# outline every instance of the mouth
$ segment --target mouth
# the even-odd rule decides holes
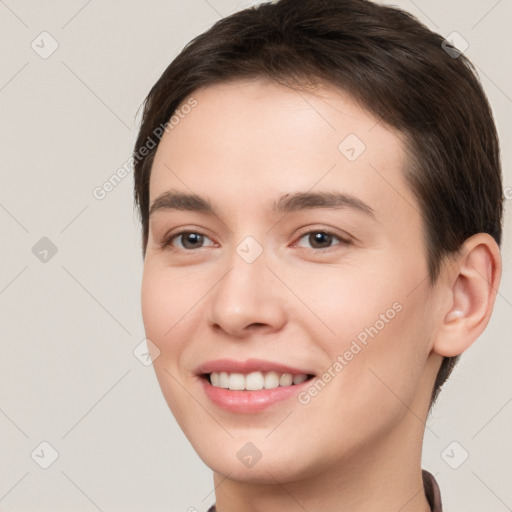
[[[243,362],[226,359],[207,362],[202,365],[195,372],[201,383],[205,395],[213,404],[233,413],[258,413],[278,403],[282,403],[295,396],[305,387],[310,385],[309,381],[314,378],[315,374],[303,368],[296,368],[286,365],[262,360],[252,359]]]
[[[215,372],[207,373],[200,375],[212,386],[218,388],[227,389],[233,391],[259,391],[299,385],[308,380],[312,379],[315,376],[311,374],[300,373],[292,374],[294,373],[271,371],[253,371],[246,374],[238,372],[216,371]]]

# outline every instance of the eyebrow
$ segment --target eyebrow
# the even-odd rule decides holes
[[[287,213],[316,208],[339,209],[349,209],[363,213],[375,219],[375,212],[369,205],[360,199],[348,193],[334,192],[296,192],[281,196],[278,200],[272,203],[269,210],[274,214]],[[159,211],[174,210],[190,211],[218,215],[218,213],[209,199],[193,194],[170,190],[162,194],[155,199],[150,208],[149,216]]]

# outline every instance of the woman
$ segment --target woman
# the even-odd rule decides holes
[[[147,337],[155,355],[154,368],[167,403],[197,453],[214,472],[217,512],[287,510],[441,512],[440,493],[434,476],[421,468],[421,452],[427,414],[458,358],[483,333],[491,315],[501,274],[502,187],[497,134],[485,94],[462,53],[403,11],[364,0],[283,0],[234,13],[191,42],[169,66],[147,96],[140,132],[135,147],[135,197],[142,220],[144,266],[141,308]]]

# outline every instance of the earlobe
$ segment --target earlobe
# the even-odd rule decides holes
[[[443,278],[445,295],[444,301],[447,307],[442,308],[436,336],[433,347],[434,352],[446,357],[452,357],[460,354],[467,350],[477,338],[481,335],[488,323],[493,309],[501,276],[501,257],[498,245],[490,235],[483,233],[479,233],[467,239],[458,257],[453,260]]]

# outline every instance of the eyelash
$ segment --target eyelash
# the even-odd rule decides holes
[[[306,236],[315,233],[321,233],[325,235],[331,236],[336,239],[341,243],[325,248],[311,248],[312,251],[326,252],[333,249],[338,245],[350,245],[351,241],[343,238],[331,231],[324,229],[317,229],[304,232],[297,239],[300,240]],[[179,237],[186,234],[194,234],[209,238],[208,236],[198,231],[184,230],[165,237],[163,241],[159,244],[162,249],[169,247],[176,251],[193,252],[199,249],[203,249],[203,247],[192,249],[172,248],[173,241]]]

